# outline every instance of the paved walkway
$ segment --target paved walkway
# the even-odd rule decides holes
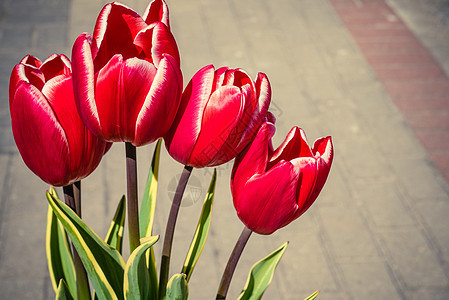
[[[202,66],[212,63],[217,67],[224,65],[244,68],[253,76],[260,70],[267,74],[273,86],[273,111],[278,119],[274,143],[279,144],[292,126],[298,125],[305,129],[310,141],[322,135],[333,135],[336,157],[328,182],[316,203],[303,217],[271,236],[252,236],[243,255],[232,284],[229,299],[235,299],[245,282],[249,266],[288,239],[290,243],[264,299],[302,299],[318,288],[322,291],[318,299],[449,299],[449,195],[447,154],[448,148],[448,96],[446,83],[449,72],[449,38],[448,7],[445,1],[367,0],[250,0],[244,1],[168,0],[172,28],[180,49],[185,83]],[[44,59],[54,51],[69,53],[74,38],[82,31],[91,31],[96,16],[104,2],[84,0],[4,0],[0,5],[0,184],[0,293],[4,299],[53,299],[46,267],[44,240],[46,208],[44,192],[47,187],[26,168],[16,150],[10,131],[7,88],[10,70],[25,54],[30,53]],[[230,164],[220,167],[212,228],[208,242],[190,284],[191,299],[212,299],[225,263],[242,226],[235,215],[229,190]],[[83,216],[100,235],[104,236],[116,203],[125,192],[124,177],[123,144],[114,146],[94,174],[83,182]],[[181,210],[175,237],[173,272],[179,272],[200,211],[200,200],[192,191],[199,186],[205,192],[212,170],[194,170],[185,206]],[[155,232],[163,233],[173,190],[173,181],[182,168],[163,150]],[[140,183],[144,181],[153,148],[153,144],[138,150]],[[124,1],[141,13],[147,6],[146,0]],[[412,96],[407,87],[414,86]]]

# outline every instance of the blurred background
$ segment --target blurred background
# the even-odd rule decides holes
[[[287,241],[291,242],[263,299],[303,299],[319,288],[319,299],[449,299],[449,53],[449,0],[422,0],[168,0],[171,28],[180,50],[185,86],[197,70],[208,64],[246,69],[253,78],[261,71],[268,75],[273,89],[272,112],[277,118],[277,131],[273,141],[277,147],[292,126],[304,128],[311,144],[318,137],[332,135],[335,149],[335,158],[327,183],[315,204],[298,220],[269,236],[252,236],[241,258],[231,285],[229,299],[236,299],[245,283],[249,269],[257,261]],[[11,69],[28,53],[45,60],[52,53],[65,53],[70,57],[72,43],[81,32],[92,32],[97,15],[107,1],[77,0],[0,0],[0,299],[54,299],[48,273],[45,253],[46,185],[25,166],[12,139],[8,102],[8,85]],[[214,299],[223,269],[243,226],[234,212],[229,185],[232,163],[217,167],[218,176],[211,231],[205,248],[190,282],[190,299]],[[120,197],[126,193],[125,180],[124,145],[120,143],[113,146],[96,171],[83,182],[83,218],[100,236],[104,237]],[[180,272],[201,208],[213,169],[194,169],[178,219],[171,267],[172,273]],[[161,161],[155,233],[163,234],[176,182],[183,166],[171,159],[163,147]],[[139,191],[142,195],[154,145],[138,148]],[[129,0],[123,2],[143,15],[149,0]],[[155,249],[158,258],[161,250],[160,242]]]

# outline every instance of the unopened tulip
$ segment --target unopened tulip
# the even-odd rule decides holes
[[[82,33],[75,42],[72,51],[73,79],[76,104],[81,117],[88,128],[98,136],[109,142],[125,141],[139,146],[152,142],[161,137],[168,131],[175,117],[179,104],[182,91],[182,75],[180,70],[179,55],[175,40],[169,29],[167,4],[161,0],[155,0],[148,7],[143,17],[121,3],[115,2],[105,6],[98,17],[93,35]]]
[[[44,63],[32,56],[26,56],[12,71],[10,82],[10,107],[12,128],[15,141],[25,164],[44,181],[55,186],[64,186],[79,180],[90,174],[98,165],[106,149],[109,145],[92,134],[83,124],[77,112],[73,94],[71,68],[70,61],[63,55],[52,55]]]
[[[251,230],[261,234],[270,234],[288,224],[299,217],[313,204],[324,185],[329,173],[333,158],[333,147],[330,137],[321,138],[315,141],[312,148],[308,145],[304,131],[296,127],[292,128],[283,143],[274,151],[271,145],[271,138],[276,130],[272,123],[266,122],[261,127],[251,146],[241,155],[237,157],[233,168],[231,180],[231,187],[235,209],[242,222]]]
[[[259,73],[254,82],[245,71],[240,69],[232,69],[225,67],[216,70],[210,65],[201,69],[194,75],[183,93],[180,107],[172,128],[169,133],[164,137],[168,151],[172,157],[182,164],[197,167],[216,166],[229,161],[242,151],[254,137],[258,129],[266,117],[271,98],[271,89],[269,81],[265,74]]]

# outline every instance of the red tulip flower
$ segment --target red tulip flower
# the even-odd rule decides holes
[[[182,91],[182,75],[180,69],[178,49],[174,38],[169,29],[167,4],[161,0],[155,0],[148,7],[143,18],[133,10],[118,2],[107,4],[100,13],[96,23],[93,36],[86,33],[80,35],[75,42],[72,51],[73,77],[76,104],[81,117],[88,128],[98,136],[110,142],[123,141],[139,146],[152,142],[161,137],[168,131],[175,117],[179,104]]]
[[[308,144],[303,130],[296,127],[292,128],[283,143],[274,151],[271,145],[271,138],[276,130],[272,123],[266,122],[261,127],[251,146],[241,155],[237,156],[232,172],[231,183],[234,205],[239,217],[248,228],[260,234],[270,234],[301,216],[314,202],[324,185],[329,173],[333,158],[333,149],[331,137],[317,139],[311,149]]]
[[[63,55],[53,54],[44,63],[32,56],[27,56],[13,69],[10,81],[9,96],[12,127],[14,138],[21,155],[26,165],[45,182],[55,186],[64,186],[79,180],[87,176],[97,167],[108,145],[104,141],[100,140],[85,127],[77,113],[73,93],[71,69],[70,61]]]
[[[254,82],[245,71],[240,69],[230,69],[226,67],[215,70],[213,66],[209,65],[198,71],[191,80],[183,93],[179,110],[170,132],[164,137],[168,151],[172,157],[181,163],[195,167],[202,167],[219,165],[229,161],[242,151],[254,137],[258,129],[266,117],[271,98],[271,89],[268,79],[265,74],[259,73]]]

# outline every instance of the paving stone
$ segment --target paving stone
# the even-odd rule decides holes
[[[386,248],[387,254],[391,259],[390,263],[394,272],[395,272],[403,283],[405,289],[423,287],[447,287],[448,280],[438,258],[429,246],[425,238],[420,231],[413,228],[399,228],[399,229],[380,232],[382,247]]]
[[[374,296],[381,299],[401,299],[402,297],[397,288],[394,282],[395,282],[394,277],[392,277],[388,269],[383,262],[376,262],[372,263],[368,262],[362,263],[343,263],[339,265],[342,270],[348,287],[350,292],[350,297],[348,294],[348,298],[353,299],[369,299]]]

